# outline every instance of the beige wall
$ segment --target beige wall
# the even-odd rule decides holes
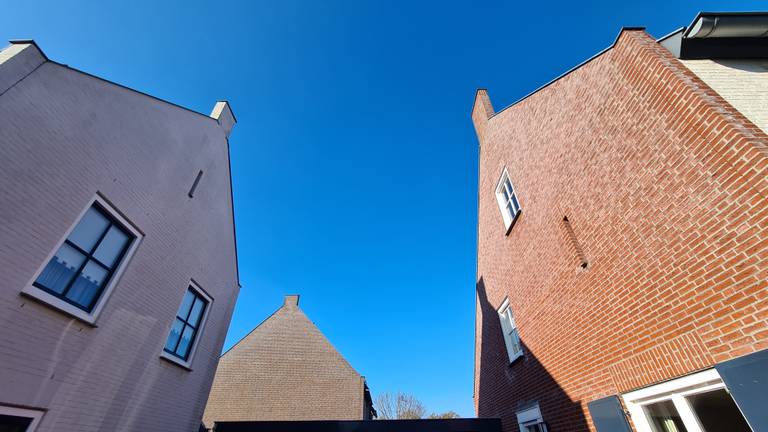
[[[761,128],[764,132],[768,132],[768,60],[762,59],[712,60],[681,60],[689,69],[757,126]]]
[[[363,418],[364,380],[334,348],[321,332],[298,307],[298,296],[288,296],[283,306],[221,357],[204,418],[205,425],[210,428],[217,421],[296,420],[351,420]]]

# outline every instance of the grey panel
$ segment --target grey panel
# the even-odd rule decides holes
[[[714,366],[722,378],[732,396],[752,428],[756,432],[768,432],[768,349],[719,364]]]
[[[588,404],[588,408],[594,424],[598,432],[632,432],[629,425],[618,397],[614,396],[610,396],[605,398],[593,401]]]

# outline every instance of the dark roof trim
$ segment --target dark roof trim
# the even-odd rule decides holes
[[[686,30],[686,26],[683,26],[661,37],[656,40],[657,43],[660,43],[677,34]]]
[[[236,230],[235,205],[234,202],[234,194],[232,176],[232,168],[230,152],[229,137],[225,138],[227,150],[228,174],[230,193],[231,214],[233,239],[235,256],[235,263],[236,277],[238,285],[238,296],[239,294],[239,290],[242,286],[240,281],[239,262],[238,246]],[[233,119],[234,117],[234,113],[232,113]]]
[[[595,54],[591,57],[573,67],[550,81],[541,86],[509,105],[495,112],[489,119],[494,117],[509,108],[521,102],[530,97],[561,79],[599,57],[614,47],[623,33],[626,31],[645,31],[645,27],[639,26],[624,26],[620,30],[613,43],[609,46]]]

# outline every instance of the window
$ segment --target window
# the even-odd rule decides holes
[[[141,234],[99,197],[95,197],[37,274],[33,281],[22,292],[43,301],[87,322],[93,323],[109,291],[113,286],[136,247]]]
[[[496,189],[496,196],[499,207],[503,217],[503,220],[508,232],[511,228],[513,223],[519,214],[521,209],[516,193],[506,168],[505,167]]]
[[[537,403],[524,410],[519,411],[516,413],[520,432],[548,432],[547,427],[543,420],[538,403]]]
[[[210,298],[205,295],[202,290],[191,284],[185,294],[172,325],[163,350],[163,357],[177,362],[181,361],[182,365],[189,367],[191,356],[207,315]]]
[[[509,301],[507,298],[498,310],[500,317],[501,325],[508,354],[510,363],[522,356],[522,349],[514,318],[510,307],[509,306]]]
[[[750,432],[751,430],[736,404],[726,389],[716,370],[712,369],[629,393],[623,396],[626,405],[639,432]]]
[[[43,413],[42,411],[3,406],[0,406],[0,431],[9,432],[33,432],[36,428],[42,417]]]

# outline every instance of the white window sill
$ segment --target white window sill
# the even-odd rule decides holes
[[[94,312],[89,313],[73,305],[34,286],[30,285],[21,290],[21,294],[25,296],[41,303],[93,327],[97,327],[96,322],[97,314]],[[99,310],[98,305],[94,310]]]
[[[185,361],[177,357],[170,354],[163,350],[160,355],[160,358],[176,365],[191,372],[193,370],[191,367],[191,357],[189,360]]]
[[[510,233],[517,220],[518,220],[522,210],[520,208],[516,213],[513,218],[509,223],[506,229],[505,235],[508,236]]]

